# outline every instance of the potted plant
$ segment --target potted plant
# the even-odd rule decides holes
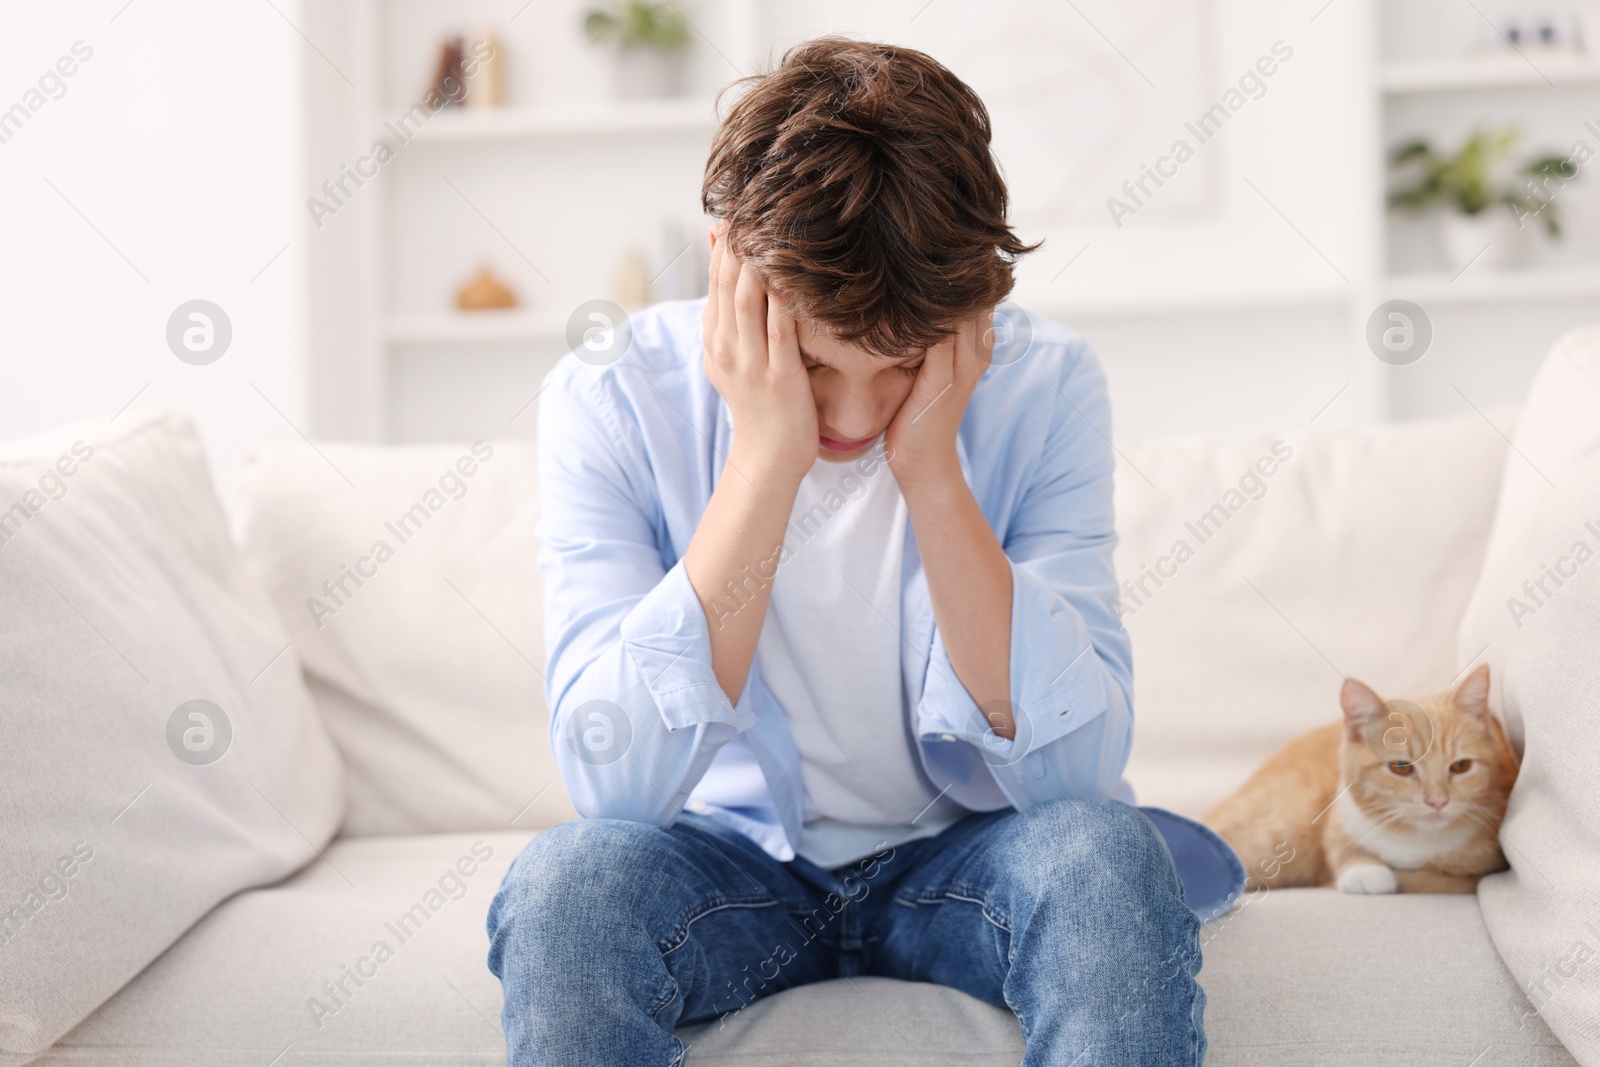
[[[592,43],[612,45],[616,50],[618,95],[624,99],[671,97],[681,95],[685,84],[687,49],[691,40],[689,23],[673,3],[646,0],[622,0],[622,4],[606,9],[591,9],[584,17],[584,30]]]
[[[1403,182],[1389,193],[1390,206],[1415,213],[1439,208],[1438,230],[1443,258],[1451,271],[1460,271],[1476,260],[1493,269],[1507,264],[1516,233],[1530,218],[1542,221],[1549,237],[1560,237],[1560,214],[1554,200],[1535,195],[1535,188],[1558,188],[1576,176],[1576,167],[1563,156],[1542,156],[1524,164],[1515,173],[1529,184],[1526,192],[1497,175],[1519,136],[1515,130],[1475,130],[1452,155],[1440,155],[1424,137],[1398,145],[1391,153],[1391,165]]]

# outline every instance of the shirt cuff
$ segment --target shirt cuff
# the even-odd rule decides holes
[[[742,699],[737,707],[728,700],[713,670],[708,620],[680,559],[651,591],[639,600],[623,619],[619,630],[626,650],[669,731],[713,723],[725,723],[740,732],[756,722],[747,700]]]
[[[1010,678],[1013,696],[1014,740],[998,737],[953,670],[940,633],[935,629],[926,681],[917,716],[918,733],[924,741],[961,740],[982,748],[990,760],[1009,766],[1057,741],[1107,709],[1107,669],[1098,656],[1082,617],[1066,600],[1011,561],[1012,595]]]

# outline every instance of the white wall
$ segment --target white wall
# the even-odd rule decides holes
[[[1337,4],[1313,20],[1321,4],[1244,0],[1081,0],[1075,5],[1018,0],[894,0],[851,6],[813,1],[766,4],[773,51],[820,32],[840,32],[919,47],[947,64],[980,93],[993,117],[996,149],[1013,195],[1013,221],[1026,238],[1046,245],[1021,265],[1015,300],[1078,328],[1095,344],[1107,368],[1118,434],[1139,436],[1223,432],[1301,425],[1350,382],[1317,425],[1364,422],[1379,414],[1373,370],[1353,358],[1351,309],[1372,253],[1368,198],[1376,195],[1367,168],[1371,136],[1364,88],[1369,51],[1365,3]],[[1264,58],[1272,73],[1204,144],[1187,128]],[[1136,199],[1122,189],[1171,152],[1180,137],[1197,152],[1159,186],[1148,180]],[[1114,220],[1108,202],[1113,196],[1135,211]]]
[[[306,416],[304,237],[295,226],[303,134],[298,115],[305,43],[286,20],[300,17],[297,1],[211,4],[198,0],[108,0],[81,4],[6,4],[0,14],[0,109],[31,102],[27,90],[80,40],[92,53],[65,82],[65,92],[44,102],[0,147],[0,200],[7,206],[0,255],[0,435],[10,440],[70,420],[109,420],[126,404],[177,408],[197,419],[210,449],[215,477],[226,494],[234,465],[252,442],[295,437]],[[210,366],[184,364],[166,346],[166,321],[177,305],[200,297],[223,307],[234,328],[230,349]]]

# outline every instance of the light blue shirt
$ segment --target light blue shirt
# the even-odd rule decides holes
[[[683,556],[721,476],[733,433],[727,407],[702,371],[701,300],[659,304],[631,317],[631,345],[619,360],[596,366],[570,354],[547,376],[540,398],[538,442],[542,503],[539,564],[544,581],[552,749],[580,814],[670,825],[686,807],[737,828],[782,862],[793,858],[805,808],[799,757],[784,714],[753,666],[736,703],[728,700],[712,669],[709,622],[684,569]],[[959,468],[1010,561],[1012,580],[1010,677],[1015,739],[995,736],[955,673],[935,622],[912,522],[907,524],[902,563],[901,670],[924,770],[945,795],[972,811],[1023,808],[1061,798],[1107,796],[1133,802],[1120,778],[1133,740],[1131,648],[1116,611],[1111,423],[1105,379],[1097,358],[1082,337],[1037,316],[1025,316],[1032,332],[998,323],[996,352],[966,408],[957,440]],[[1243,888],[1243,866],[1219,836],[1199,824],[1159,809],[1144,808],[1169,845],[1193,909],[1205,919],[1226,911]]]

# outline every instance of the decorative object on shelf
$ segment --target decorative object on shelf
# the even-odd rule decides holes
[[[1519,136],[1515,130],[1488,131],[1475,129],[1452,155],[1440,155],[1425,137],[1399,144],[1391,153],[1391,165],[1403,183],[1389,193],[1389,205],[1411,213],[1443,209],[1437,216],[1441,252],[1449,270],[1460,271],[1476,261],[1489,269],[1508,265],[1517,232],[1530,221],[1541,221],[1550,238],[1560,237],[1559,207],[1555,202],[1555,191],[1577,176],[1580,161],[1550,154],[1532,159],[1514,172],[1525,181],[1521,188],[1497,174]]]
[[[626,310],[633,311],[653,303],[652,274],[648,258],[644,252],[636,248],[627,253],[620,264],[616,277],[615,285],[617,302]]]
[[[663,98],[683,95],[687,71],[687,50],[692,40],[687,20],[672,3],[646,0],[622,0],[620,5],[607,9],[591,9],[584,17],[584,29],[591,42],[612,44],[615,48],[618,96],[624,99]]]
[[[1578,15],[1571,9],[1541,11],[1529,10],[1501,13],[1484,27],[1480,56],[1521,59],[1523,54],[1532,51],[1552,55],[1580,56],[1585,52]]]
[[[440,54],[433,79],[425,95],[429,107],[439,106],[438,101],[443,100],[443,106],[459,106],[465,101],[467,94],[467,82],[463,67],[465,55],[464,41],[461,36],[447,38],[440,47]]]
[[[517,307],[518,302],[515,293],[495,275],[491,268],[486,265],[481,267],[473,279],[458,291],[456,301],[458,308],[465,311],[498,310]]]
[[[504,102],[503,87],[503,55],[499,40],[493,32],[485,30],[474,35],[470,49],[471,59],[477,59],[476,64],[468,60],[464,70],[467,106],[475,109],[500,107]]]

